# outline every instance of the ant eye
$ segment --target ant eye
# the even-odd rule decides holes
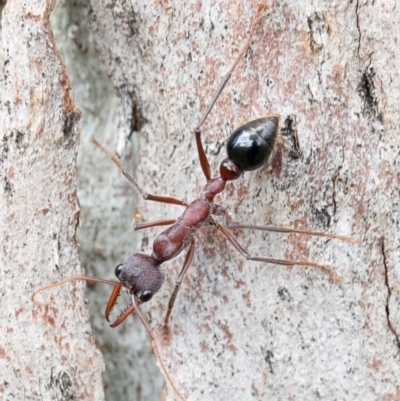
[[[121,273],[123,269],[123,264],[119,264],[115,269],[115,274],[118,279],[119,277],[119,276]]]
[[[153,296],[153,292],[150,290],[146,290],[144,291],[143,291],[139,297],[138,297],[141,302],[145,302],[149,301],[152,297]]]

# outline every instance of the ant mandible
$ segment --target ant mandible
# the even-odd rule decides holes
[[[169,204],[181,205],[186,208],[182,215],[175,220],[169,219],[135,225],[135,230],[159,226],[171,225],[154,240],[152,254],[138,253],[132,254],[121,264],[116,267],[115,272],[118,281],[107,280],[83,276],[75,276],[41,288],[34,292],[31,297],[33,302],[36,295],[44,290],[77,280],[100,282],[112,285],[114,289],[106,306],[105,317],[109,322],[109,316],[123,287],[131,294],[132,301],[111,326],[115,327],[122,323],[135,310],[151,338],[156,356],[168,381],[181,400],[185,399],[178,391],[160,356],[156,342],[154,333],[147,323],[139,308],[140,305],[150,300],[163,284],[165,276],[161,264],[178,256],[184,249],[188,248],[184,262],[168,304],[168,308],[163,325],[167,326],[181,283],[192,261],[195,248],[194,234],[203,226],[211,225],[218,229],[233,246],[248,260],[263,262],[287,266],[297,265],[314,267],[324,270],[336,281],[338,277],[330,268],[310,261],[290,261],[252,256],[241,246],[229,228],[234,229],[240,228],[288,233],[296,233],[334,238],[354,243],[359,241],[349,237],[321,232],[298,230],[286,228],[231,224],[227,228],[214,221],[213,216],[226,216],[227,211],[224,207],[213,203],[214,197],[225,189],[226,183],[237,179],[246,171],[253,171],[263,166],[271,155],[279,129],[279,116],[271,116],[251,121],[235,130],[227,141],[227,157],[220,163],[220,176],[212,179],[210,168],[201,139],[201,128],[238,63],[249,48],[260,21],[265,5],[259,5],[247,41],[219,86],[211,102],[194,131],[200,164],[207,182],[198,197],[189,204],[176,198],[149,194],[142,190],[128,171],[124,168],[116,157],[93,138],[92,142],[98,147],[114,162],[132,186],[144,199]]]

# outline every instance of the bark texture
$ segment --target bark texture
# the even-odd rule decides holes
[[[399,136],[400,64],[398,50],[400,11],[395,1],[335,1],[270,1],[253,42],[203,127],[203,141],[215,176],[225,153],[225,138],[239,125],[268,114],[280,114],[283,129],[270,164],[230,185],[217,202],[228,207],[237,220],[251,224],[289,226],[351,235],[363,241],[359,246],[319,238],[238,231],[239,242],[253,255],[289,259],[307,259],[330,265],[342,279],[338,284],[316,268],[289,268],[244,261],[219,233],[208,227],[197,235],[197,247],[192,266],[183,283],[171,319],[169,337],[158,337],[161,353],[179,389],[191,400],[214,399],[232,401],[278,399],[313,400],[398,400],[400,396],[400,342],[399,165],[400,143]],[[0,372],[7,372],[0,385],[3,394],[23,394],[22,378],[45,399],[50,399],[56,377],[60,389],[64,370],[71,379],[77,399],[102,399],[99,391],[101,360],[91,346],[85,306],[80,283],[58,290],[49,308],[32,307],[28,294],[38,286],[79,272],[74,233],[77,221],[74,166],[77,134],[77,111],[68,96],[68,79],[53,46],[42,46],[54,59],[54,70],[39,79],[34,72],[39,68],[30,53],[39,34],[51,36],[47,21],[51,7],[34,6],[35,14],[14,10],[15,1],[3,16],[4,66],[2,168],[3,179],[2,216],[1,309]],[[89,20],[99,55],[120,100],[118,128],[112,110],[117,110],[116,100],[104,101],[102,115],[109,109],[110,119],[99,116],[98,123],[119,132],[104,135],[104,143],[123,157],[125,165],[137,165],[137,179],[147,192],[192,200],[205,184],[197,158],[193,130],[218,84],[245,41],[258,2],[231,1],[143,2],[90,0]],[[129,227],[134,211],[127,186],[109,162],[102,166],[88,145],[80,157],[93,165],[88,179],[82,170],[82,209],[88,235],[82,235],[83,257],[93,275],[109,278],[114,266],[135,249]],[[156,399],[158,383],[133,370],[148,356],[137,348],[146,339],[143,328],[133,329],[134,317],[115,331],[112,340],[98,336],[101,347],[115,353],[106,377],[110,399]],[[158,334],[166,306],[184,256],[165,264],[166,284],[143,310]],[[183,211],[178,207],[140,201],[137,210],[144,221],[176,217]],[[25,15],[23,30],[35,22],[43,27],[16,48],[7,44],[18,39],[11,27]],[[160,228],[141,233],[137,248],[148,253]],[[109,330],[94,316],[94,325],[100,334]],[[163,399],[174,400],[175,396],[168,387]],[[81,366],[90,356],[94,360],[84,372]],[[35,355],[36,344],[49,352]],[[97,96],[110,97],[109,87]],[[139,141],[139,154],[131,143]],[[50,175],[50,184],[41,178]],[[96,286],[96,296],[103,290]]]
[[[136,239],[131,228],[136,198],[126,181],[115,167],[89,140],[93,137],[108,145],[111,149],[120,146],[123,151],[123,162],[133,170],[137,153],[138,136],[131,136],[130,115],[123,111],[122,107],[95,49],[89,22],[90,9],[87,0],[73,1],[59,1],[50,19],[56,41],[70,77],[73,95],[83,114],[82,132],[78,160],[78,196],[81,209],[81,224],[78,230],[79,251],[83,267],[88,275],[113,279],[115,266],[121,262],[131,253],[137,250]],[[111,287],[102,285],[89,285],[88,296],[92,327],[105,361],[104,384],[105,397],[109,400],[144,400],[159,399],[163,378],[156,365],[148,337],[141,324],[136,318],[128,319],[126,323],[117,329],[112,329],[104,318],[104,310],[111,292]],[[121,301],[115,310],[123,309],[125,301]],[[130,134],[131,140],[125,140]]]
[[[81,125],[81,114],[70,96],[70,85],[68,75],[57,49],[49,21],[49,16],[54,6],[55,1],[11,1],[6,4],[2,17],[3,71],[1,85],[1,185],[0,209],[1,213],[0,302],[0,400],[104,400],[101,373],[103,369],[102,357],[94,342],[84,297],[84,286],[79,284],[69,288],[63,288],[44,299],[40,296],[38,300],[46,302],[46,306],[34,306],[30,299],[31,293],[40,286],[81,272],[76,237],[76,228],[79,222],[75,165]]]

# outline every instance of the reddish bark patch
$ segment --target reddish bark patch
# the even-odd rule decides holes
[[[251,388],[254,395],[257,396],[259,395],[259,392],[257,388],[254,384],[255,383],[252,383]]]
[[[248,308],[251,308],[250,293],[250,291],[249,291],[246,293],[242,294],[242,298],[245,302]]]
[[[240,280],[235,280],[235,288],[237,289],[247,284],[245,283],[247,282],[242,281],[244,280],[238,279]]]
[[[207,354],[208,354],[210,350],[209,351],[209,347],[208,345],[205,341],[201,341],[200,344],[200,348],[202,353]]]

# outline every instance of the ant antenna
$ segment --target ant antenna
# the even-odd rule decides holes
[[[55,283],[44,286],[35,291],[31,294],[31,301],[37,305],[42,306],[48,305],[46,303],[42,303],[35,300],[36,295],[39,293],[51,288],[57,287],[69,282],[74,281],[80,281],[97,282],[114,286],[118,286],[120,283],[116,281],[97,278],[86,276],[77,275],[60,281]]]

